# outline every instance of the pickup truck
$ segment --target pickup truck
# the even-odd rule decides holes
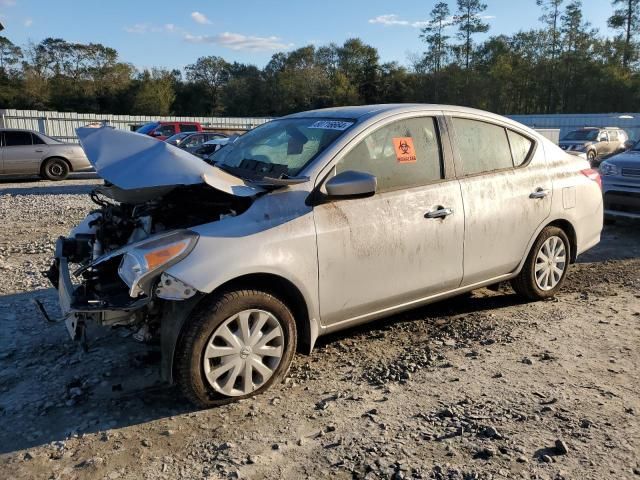
[[[186,132],[202,132],[203,129],[200,123],[196,122],[161,121],[146,123],[135,131],[138,133],[148,135],[163,141],[177,133]]]

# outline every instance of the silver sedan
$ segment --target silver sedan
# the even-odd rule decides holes
[[[96,194],[109,198],[58,244],[49,277],[56,286],[71,338],[82,340],[88,322],[142,329],[160,338],[164,378],[178,383],[187,397],[200,406],[210,406],[254,395],[283,380],[297,347],[309,353],[320,336],[486,286],[510,281],[516,293],[531,301],[552,297],[560,290],[570,265],[578,256],[599,242],[603,223],[603,201],[598,172],[591,169],[588,162],[567,154],[537,132],[506,118],[465,107],[425,105],[374,105],[310,111],[279,118],[254,129],[214,153],[211,164],[153,138],[108,128],[78,130],[78,136],[97,171],[110,185],[99,187]],[[71,277],[69,264],[85,265]]]
[[[31,130],[4,129],[0,131],[0,175],[37,175],[50,180],[64,180],[70,172],[78,172],[91,171],[92,167],[82,149],[79,145],[64,143],[40,133]]]

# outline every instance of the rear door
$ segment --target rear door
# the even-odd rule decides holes
[[[432,116],[391,121],[356,139],[331,169],[324,181],[343,171],[359,171],[374,174],[378,181],[378,190],[372,197],[334,200],[314,207],[318,249],[320,310],[323,324],[358,323],[386,309],[408,304],[430,295],[458,287],[462,278],[462,258],[464,215],[458,180],[446,175],[443,166],[444,157],[437,119]],[[428,213],[449,208],[451,214],[429,219]]]
[[[30,131],[9,130],[4,131],[3,156],[3,170],[5,174],[38,174],[46,145],[38,144],[34,145],[33,137]]]
[[[552,186],[543,149],[534,138],[522,131],[471,115],[452,113],[448,120],[451,127],[456,169],[460,182],[465,213],[464,256],[464,274],[463,285],[470,285],[512,272],[526,255],[530,241],[541,224],[550,214],[552,194]]]

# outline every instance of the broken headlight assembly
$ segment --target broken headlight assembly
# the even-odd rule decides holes
[[[128,285],[130,296],[135,298],[150,290],[151,282],[167,268],[183,259],[192,251],[197,242],[199,235],[189,230],[178,230],[127,246],[124,250],[124,254],[118,268],[119,277]]]

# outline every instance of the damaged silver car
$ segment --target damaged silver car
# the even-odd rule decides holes
[[[310,352],[319,336],[485,286],[510,280],[516,292],[532,300],[550,297],[561,287],[570,263],[600,240],[603,208],[599,177],[586,161],[570,156],[531,129],[500,116],[467,108],[426,105],[376,105],[305,112],[277,119],[250,131],[213,155],[211,164],[170,145],[142,135],[107,128],[78,130],[83,149],[105,183],[90,194],[97,207],[69,236],[58,240],[55,261],[48,275],[57,288],[70,336],[82,340],[88,322],[134,328],[146,338],[158,338],[162,349],[162,374],[167,381],[179,383],[186,396],[198,405],[209,406],[259,393],[284,378],[296,350]]]

